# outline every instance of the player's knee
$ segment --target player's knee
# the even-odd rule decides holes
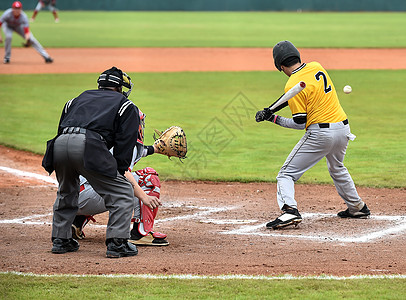
[[[152,168],[150,167],[146,167],[146,168],[136,171],[139,177],[139,181],[138,182],[140,186],[147,194],[151,196],[156,196],[158,199],[160,196],[160,188],[161,186],[158,173]]]
[[[278,182],[283,181],[289,180],[290,181],[297,181],[300,177],[297,178],[294,174],[291,174],[285,171],[280,171],[277,176],[276,179]]]

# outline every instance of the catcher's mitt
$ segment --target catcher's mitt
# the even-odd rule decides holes
[[[26,40],[23,44],[22,42],[22,46],[26,48],[30,47],[32,44],[31,40]]]
[[[186,158],[187,148],[187,143],[186,136],[182,128],[177,126],[171,126],[163,132],[163,133],[155,129],[155,131],[159,136],[157,139],[154,134],[155,143],[154,144],[155,152],[165,155],[169,157],[174,156],[182,159]]]

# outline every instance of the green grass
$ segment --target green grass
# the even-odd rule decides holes
[[[399,278],[333,280],[329,279],[274,279],[270,280],[206,279],[201,280],[193,279],[175,279],[171,278],[155,279],[125,278],[106,278],[93,276],[85,277],[58,276],[42,277],[10,274],[0,274],[0,293],[3,299],[105,299],[250,299],[403,299],[406,292],[406,280]]]
[[[304,132],[285,129],[268,123],[256,124],[253,118],[255,111],[273,102],[281,93],[286,77],[274,72],[242,72],[238,73],[176,73],[130,74],[135,80],[136,86],[131,98],[147,115],[146,144],[152,143],[153,128],[163,129],[176,123],[185,129],[189,143],[189,158],[182,163],[156,155],[143,159],[138,167],[151,166],[158,170],[162,179],[197,179],[255,181],[273,181],[283,161]],[[406,13],[321,13],[257,12],[235,13],[197,12],[83,12],[60,11],[60,24],[54,24],[51,13],[40,13],[31,28],[37,38],[46,48],[55,47],[272,47],[277,41],[289,39],[298,47],[377,48],[406,48],[406,36],[402,28],[406,28]],[[294,280],[231,280],[209,279],[200,280],[76,277],[39,277],[0,273],[0,299],[135,299],[371,299],[404,299],[406,292],[405,279],[321,280],[312,279]],[[352,130],[358,137],[350,143],[345,162],[357,185],[385,187],[405,187],[406,140],[404,131],[406,110],[404,103],[406,71],[331,71],[341,102],[349,117]],[[97,74],[63,75],[0,75],[0,144],[41,153],[45,151],[45,141],[55,134],[58,121],[64,103],[84,90],[95,87]],[[304,175],[300,183],[331,183],[324,160]],[[344,96],[340,89],[346,84],[352,85],[354,92]],[[13,45],[20,46],[21,39],[14,36]],[[285,109],[282,115],[289,116],[289,110]]]
[[[182,164],[176,159],[170,160],[163,156],[157,155],[145,158],[139,163],[139,167],[150,166],[156,168],[163,179],[241,181],[273,181],[287,156],[304,132],[282,128],[268,122],[256,123],[254,119],[256,110],[272,103],[281,93],[287,77],[275,72],[238,72],[186,73],[146,73],[130,74],[135,83],[135,89],[130,97],[146,115],[145,144],[153,144],[153,128],[162,130],[171,125],[181,125],[187,134],[189,150],[187,159]],[[403,99],[406,89],[403,84],[406,77],[406,70],[394,71],[331,71],[330,75],[335,83],[342,105],[349,117],[352,132],[358,136],[354,142],[350,142],[345,163],[357,185],[380,187],[405,187],[406,143],[405,135],[406,121],[406,107]],[[1,75],[0,80],[3,86],[0,90],[0,143],[42,154],[45,149],[45,141],[55,135],[58,122],[64,103],[84,90],[94,88],[97,74],[62,75]],[[332,183],[324,159],[301,178],[300,183]],[[346,95],[342,93],[342,86],[352,84],[353,93]],[[281,115],[290,116],[290,110],[285,108]]]
[[[231,47],[273,47],[276,42],[287,39],[292,41],[298,47],[320,47],[357,48],[364,47],[373,48],[406,47],[406,36],[403,31],[406,26],[406,13],[328,13],[262,12],[118,12],[87,12],[60,11],[60,24],[54,24],[52,15],[44,12],[39,14],[36,21],[31,24],[31,29],[39,41],[46,47]],[[22,40],[18,37],[13,40],[14,46],[20,46]],[[31,17],[31,12],[26,13]]]

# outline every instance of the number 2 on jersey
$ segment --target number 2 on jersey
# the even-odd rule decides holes
[[[329,93],[332,90],[331,85],[328,85],[327,87],[328,82],[327,81],[327,76],[321,71],[320,71],[315,74],[315,77],[318,82],[319,81],[321,76],[322,78],[323,76],[324,86],[324,90],[325,94]]]

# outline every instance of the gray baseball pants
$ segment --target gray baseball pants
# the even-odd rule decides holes
[[[293,149],[280,170],[277,177],[277,201],[281,210],[285,204],[291,207],[297,208],[297,203],[295,199],[295,193],[294,184],[303,174],[317,163],[324,157],[326,157],[329,172],[338,193],[348,206],[350,213],[357,212],[363,208],[364,204],[358,194],[354,183],[347,169],[343,163],[351,134],[349,125],[344,125],[343,122],[329,123],[329,128],[320,128],[318,123],[309,126],[305,134]]]
[[[4,58],[9,60],[11,56],[11,52],[12,36],[14,30],[17,33],[25,39],[25,35],[22,26],[15,28],[8,27],[6,23],[2,26],[5,37],[5,54]],[[49,55],[38,41],[31,32],[30,36],[31,44],[32,42],[32,47],[45,59],[49,57]]]
[[[80,215],[94,215],[106,212],[107,210],[104,199],[102,198],[88,182],[83,184],[83,190],[79,193],[78,204],[79,208],[77,214]],[[140,218],[140,206],[139,199],[133,195],[134,208],[134,212],[133,217],[136,218]],[[138,183],[138,178],[135,178],[137,181]]]
[[[133,198],[133,190],[132,186],[125,177],[118,173],[116,178],[111,178],[85,169],[83,160],[85,147],[85,134],[63,134],[56,139],[54,146],[54,165],[57,179],[59,183],[56,200],[53,209],[54,213],[53,216],[52,237],[57,238],[71,238],[71,226],[78,210],[79,184],[79,175],[86,177],[89,182],[98,194],[103,198],[106,208],[109,212],[109,218],[106,233],[106,239],[113,238],[129,238],[132,212],[134,203]]]

